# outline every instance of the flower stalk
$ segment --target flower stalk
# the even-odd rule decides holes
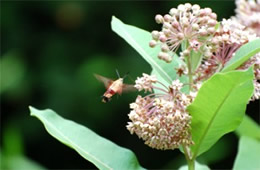
[[[183,146],[184,153],[188,166],[188,170],[194,170],[195,168],[195,162],[193,158],[192,160],[191,151],[190,153],[190,148],[188,146],[184,145]]]
[[[191,60],[190,56],[191,55],[187,56],[187,62],[188,70],[189,84],[189,92],[193,91],[192,90],[193,84],[193,76],[192,71]]]

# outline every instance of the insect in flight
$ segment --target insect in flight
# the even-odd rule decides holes
[[[93,75],[100,81],[103,82],[107,90],[106,91],[103,95],[102,98],[102,102],[106,103],[111,100],[112,96],[116,94],[122,95],[122,92],[134,91],[138,90],[134,87],[134,85],[127,84],[123,84],[123,81],[126,76],[126,75],[122,78],[120,78],[120,76],[117,70],[116,71],[116,72],[119,78],[117,80],[113,80],[109,78],[96,74]]]

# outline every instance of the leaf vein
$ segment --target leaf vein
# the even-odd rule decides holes
[[[222,101],[217,109],[214,113],[213,116],[210,121],[204,132],[199,140],[198,145],[196,148],[196,151],[195,149],[193,157],[192,159],[195,159],[198,153],[200,147],[203,141],[203,140],[207,134],[207,133],[209,130],[211,126],[212,125],[215,118],[220,110],[227,99],[228,97],[232,92],[235,88],[231,88],[231,90],[229,90],[223,101]]]

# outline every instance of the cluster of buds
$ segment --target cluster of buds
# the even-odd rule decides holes
[[[179,47],[183,41],[188,41],[194,49],[198,49],[201,43],[207,41],[207,37],[214,34],[216,30],[215,27],[217,23],[216,19],[217,15],[209,8],[201,9],[199,5],[192,5],[187,3],[183,5],[179,5],[177,9],[176,8],[172,8],[169,13],[163,16],[161,15],[156,15],[155,19],[157,23],[163,25],[161,31],[152,31],[152,38],[154,39],[149,42],[150,47],[155,47],[160,41],[161,47],[161,51],[158,55],[158,58],[163,60],[167,62],[171,62],[172,58],[173,58],[171,52],[176,52]],[[186,52],[188,55],[189,51]]]
[[[220,63],[221,67],[224,67],[227,62],[231,59],[234,54],[239,48],[239,47],[256,37],[247,31],[246,31],[244,26],[240,24],[234,20],[228,19],[229,20],[223,19],[220,24],[220,27],[218,31],[214,36],[212,41],[216,47],[214,50],[211,61],[212,59],[218,66]]]
[[[163,150],[174,149],[180,147],[181,145],[185,145],[189,146],[193,144],[189,130],[190,130],[191,117],[186,110],[186,107],[194,100],[194,95],[188,95],[181,92],[180,90],[184,85],[178,80],[176,80],[168,87],[165,86],[165,89],[161,89],[162,94],[157,94],[153,93],[148,95],[144,97],[138,96],[135,102],[130,104],[131,111],[129,115],[131,122],[128,122],[127,128],[131,134],[136,134],[139,138],[143,139],[148,146],[158,149]],[[141,90],[148,90],[156,88],[153,84],[158,83],[158,81],[154,81],[155,77],[144,74],[143,78],[138,78],[136,82],[136,86]],[[147,87],[150,85],[150,88]]]
[[[153,86],[152,84],[157,82],[157,78],[155,76],[151,76],[147,74],[143,73],[143,77],[139,78],[139,76],[135,82],[135,88],[139,90],[139,91],[144,90],[145,90],[146,93],[147,91],[152,92],[152,88]]]
[[[235,19],[243,25],[246,26],[247,29],[252,31],[256,33],[259,37],[260,35],[260,1],[258,0],[236,0],[236,5],[237,7],[235,13],[236,11],[236,16],[233,18]]]
[[[240,23],[235,20],[229,19],[223,19],[220,24],[219,30],[217,32],[212,41],[216,44],[219,44],[220,42],[228,44],[244,44],[251,40],[255,39],[256,35],[252,34],[251,32],[247,31],[245,26],[240,24]]]
[[[185,47],[180,54],[180,59],[184,61],[175,72],[180,76],[187,74],[191,76],[190,83],[190,87],[191,91],[187,94],[180,92],[184,85],[178,80],[174,80],[171,85],[165,85],[158,81],[156,77],[145,74],[136,80],[135,87],[140,91],[143,91],[152,93],[144,97],[138,96],[135,102],[130,104],[131,111],[128,116],[131,121],[128,123],[127,128],[131,134],[135,134],[140,138],[144,140],[146,145],[156,149],[165,150],[178,148],[182,145],[189,146],[194,144],[191,137],[190,131],[191,117],[186,109],[193,101],[202,83],[209,78],[215,73],[221,71],[235,54],[238,49],[243,45],[256,38],[256,34],[260,35],[260,22],[259,18],[260,6],[260,1],[250,0],[237,0],[238,9],[236,10],[237,14],[237,19],[224,19],[217,25],[216,14],[212,12],[210,8],[201,9],[198,5],[184,4],[170,10],[169,14],[163,15],[156,15],[155,19],[158,24],[162,24],[162,31],[152,31],[152,39],[149,43],[150,47],[154,47],[160,43],[161,50],[158,54],[158,58],[168,62],[172,61],[173,55],[182,43]],[[260,98],[260,52],[237,69],[244,70],[254,65],[255,80],[254,81],[255,91],[251,100],[255,100]],[[197,52],[203,56],[199,66],[192,70],[192,57],[193,52]],[[254,35],[251,31],[256,28],[258,28]],[[248,28],[250,26],[251,32]],[[160,87],[156,86],[160,84]]]
[[[196,72],[196,81],[201,81],[206,79],[213,75],[216,72],[221,71],[224,67],[227,62],[232,58],[237,50],[243,45],[252,40],[256,38],[256,35],[251,33],[244,28],[246,27],[242,25],[235,20],[227,19],[229,20],[223,19],[220,23],[219,29],[217,31],[212,38],[211,45],[211,56],[209,57],[204,57],[204,59],[198,70]]]

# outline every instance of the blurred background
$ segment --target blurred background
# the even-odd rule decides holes
[[[41,109],[51,108],[62,116],[90,128],[97,133],[121,146],[131,149],[136,155],[141,165],[149,169],[167,168],[175,169],[185,163],[184,157],[178,150],[172,151],[160,151],[149,148],[135,135],[131,135],[125,127],[128,120],[129,104],[135,100],[136,93],[125,94],[118,98],[114,97],[112,101],[106,104],[101,102],[101,96],[105,90],[102,84],[94,78],[93,73],[97,73],[112,78],[117,78],[115,70],[118,69],[121,75],[130,72],[130,76],[134,79],[142,73],[150,73],[151,67],[129,45],[112,31],[110,25],[112,14],[124,22],[150,31],[161,28],[154,22],[154,16],[159,13],[166,14],[170,9],[186,1],[166,1],[162,2],[156,1],[151,2],[139,1],[77,1],[51,2],[43,1],[37,2],[23,1],[1,1],[1,56],[0,60],[1,74],[1,86],[0,90],[1,104],[1,169],[39,169],[43,168],[52,169],[86,169],[96,167],[82,158],[73,150],[62,144],[47,133],[40,121],[29,115],[28,105]],[[232,133],[225,136],[208,152],[199,158],[200,162],[208,163],[212,169],[231,169],[237,150],[238,137]],[[199,4],[203,7],[211,7],[218,15],[218,19],[228,18],[234,14],[235,5],[233,1],[188,1]],[[257,101],[249,104],[247,113],[256,120],[259,110]],[[129,83],[133,83],[130,78],[125,80]]]

